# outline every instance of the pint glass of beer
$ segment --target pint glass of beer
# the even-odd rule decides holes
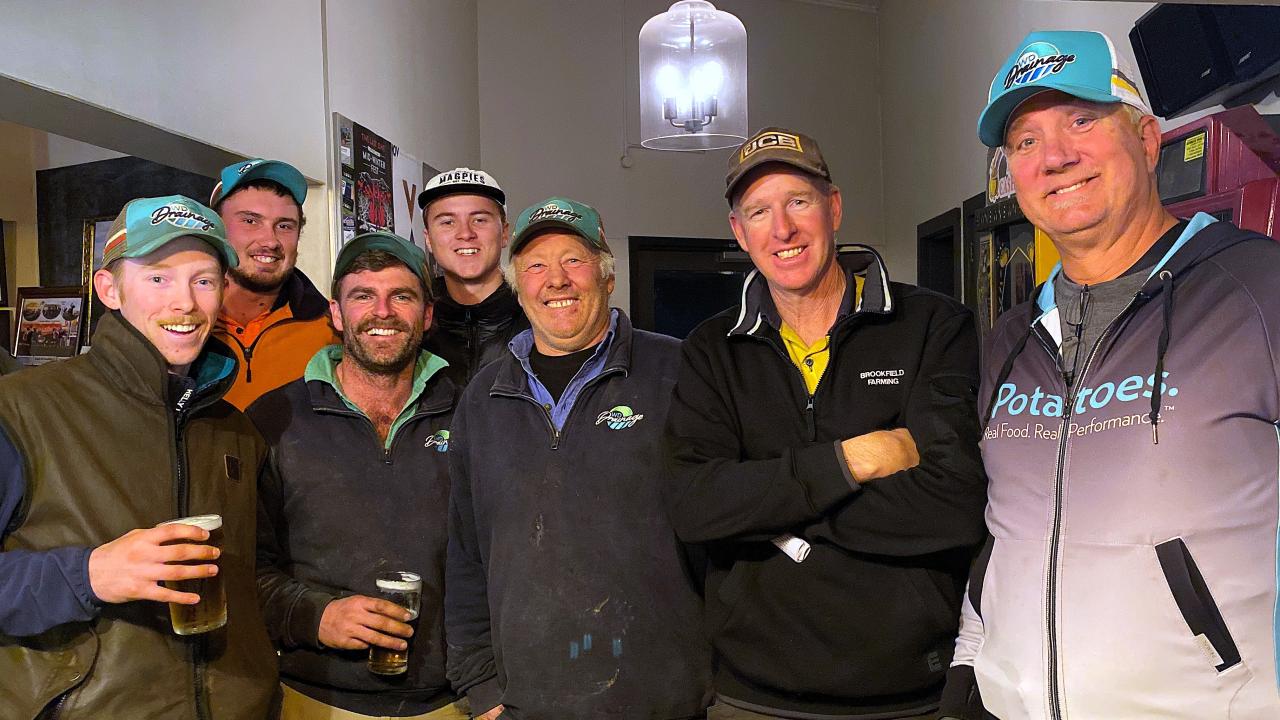
[[[164,586],[175,591],[199,594],[200,600],[196,605],[169,603],[170,616],[173,629],[176,634],[185,636],[203,633],[223,627],[227,620],[226,599],[223,575],[219,566],[219,573],[213,576],[179,581],[164,581]],[[222,516],[214,514],[177,519],[161,524],[185,524],[199,527],[209,532],[210,536],[206,543],[220,548],[222,540]],[[218,564],[218,560],[201,560],[185,563],[195,565]]]
[[[394,571],[379,573],[376,579],[376,585],[380,597],[401,606],[411,613],[410,623],[418,617],[422,585],[420,575],[411,572]],[[397,675],[407,672],[409,650],[391,650],[370,644],[368,663],[369,672],[382,675]]]

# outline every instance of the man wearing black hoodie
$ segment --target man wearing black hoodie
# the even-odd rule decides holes
[[[506,217],[505,194],[494,178],[483,171],[466,168],[457,168],[434,176],[419,195],[418,202],[423,214],[426,238],[433,258],[443,274],[434,280],[434,293],[437,299],[434,324],[423,347],[450,363],[444,372],[460,387],[464,387],[482,366],[503,355],[510,339],[530,326],[510,288],[504,283],[499,263],[510,236]]]
[[[842,199],[814,140],[795,131],[766,127],[732,154],[726,181],[732,231],[757,268],[745,281],[741,305],[706,321],[687,338],[667,424],[671,519],[681,540],[708,543],[705,629],[716,647],[716,700],[710,718],[929,718],[938,704],[956,633],[960,600],[974,546],[983,539],[984,478],[976,448],[977,339],[972,313],[951,299],[911,286],[890,282],[879,255],[866,246],[837,247],[834,238],[842,219]]]

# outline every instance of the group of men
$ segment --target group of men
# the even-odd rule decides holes
[[[292,166],[258,159],[227,167],[207,206],[180,196],[134,200],[116,218],[94,286],[109,312],[85,356],[0,379],[0,706],[13,718],[828,718],[1264,718],[1278,715],[1275,624],[1280,333],[1275,327],[1280,246],[1205,215],[1178,221],[1161,208],[1155,182],[1159,129],[1105,36],[1085,31],[1031,34],[994,78],[978,128],[983,144],[1004,149],[1024,213],[1054,241],[1063,262],[1030,303],[1005,313],[989,334],[981,371],[974,315],[951,298],[893,281],[873,248],[837,242],[843,198],[814,139],[786,128],[766,127],[733,152],[725,181],[731,231],[754,264],[737,306],[704,321],[684,342],[638,329],[611,303],[616,261],[596,209],[563,196],[530,205],[509,225],[504,190],[485,172],[460,168],[433,177],[419,198],[429,253],[388,232],[357,235],[336,256],[328,301],[295,266],[308,185]],[[160,583],[219,574],[225,579],[229,621],[224,629],[185,638],[171,632],[165,604],[199,600]],[[406,569],[422,578],[419,614],[379,597],[375,576]],[[366,668],[369,647],[410,651],[405,673],[385,677]],[[210,512],[224,517],[220,551],[201,528],[162,521]],[[1017,432],[1033,416],[1044,432]]]

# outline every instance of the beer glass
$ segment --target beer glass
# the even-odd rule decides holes
[[[411,613],[410,622],[418,618],[422,584],[420,576],[412,572],[400,571],[378,573],[376,580],[376,586],[380,597],[404,608]],[[409,649],[402,650],[393,650],[370,644],[368,663],[369,672],[382,675],[397,675],[407,672]]]
[[[223,574],[219,566],[219,572],[213,576],[179,581],[164,581],[164,586],[175,591],[193,593],[200,595],[200,601],[193,605],[169,603],[171,623],[175,633],[183,636],[203,633],[223,627],[227,620],[226,598]],[[221,549],[222,537],[222,516],[215,514],[176,519],[162,524],[185,524],[199,527],[209,532],[210,536],[205,543]],[[191,565],[218,564],[217,559],[211,561],[203,560],[186,563]]]

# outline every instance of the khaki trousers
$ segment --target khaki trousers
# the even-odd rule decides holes
[[[370,716],[352,712],[331,706],[309,697],[287,686],[282,684],[283,698],[280,720],[466,720],[470,717],[465,700],[455,702],[428,713],[412,716],[404,716],[393,718],[389,716]]]

